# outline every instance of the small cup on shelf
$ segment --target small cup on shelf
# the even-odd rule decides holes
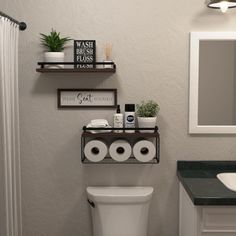
[[[108,63],[112,63],[113,61],[111,60],[112,48],[112,44],[110,43],[106,43],[104,47],[104,50],[105,58],[103,62]],[[113,65],[111,64],[104,64],[103,67],[106,68],[113,68]]]

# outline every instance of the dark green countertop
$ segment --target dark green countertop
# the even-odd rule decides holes
[[[236,172],[236,161],[177,161],[177,174],[179,179],[192,201],[194,205],[236,205],[236,192],[230,190],[222,183],[218,180],[216,176],[218,173],[229,172]]]

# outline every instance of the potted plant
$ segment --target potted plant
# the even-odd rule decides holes
[[[139,128],[153,128],[156,126],[157,116],[158,113],[160,109],[159,104],[152,100],[147,100],[149,101],[142,101],[141,103],[137,105],[137,109],[138,123]],[[155,131],[151,131],[144,130],[142,131],[139,132],[153,132]]]
[[[62,38],[59,33],[52,29],[49,35],[44,34],[40,33],[41,37],[41,41],[42,45],[46,47],[48,51],[44,53],[44,58],[45,62],[64,62],[64,56],[65,56],[63,51],[67,42],[71,40],[69,37],[66,37]],[[62,68],[65,66],[63,65],[49,65],[46,67],[55,68]]]

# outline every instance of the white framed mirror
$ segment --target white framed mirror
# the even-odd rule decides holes
[[[190,37],[190,83],[189,106],[189,133],[192,134],[202,133],[215,134],[236,134],[236,32],[191,32]]]

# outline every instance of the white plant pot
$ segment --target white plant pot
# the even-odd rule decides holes
[[[140,117],[136,118],[138,119],[138,127],[141,128],[154,128],[156,126],[157,118],[158,117]],[[155,131],[149,130],[140,130],[140,132],[145,133],[143,132],[148,133],[152,133]]]
[[[44,55],[44,61],[47,62],[64,62],[64,58],[65,56],[64,52],[45,52]],[[47,65],[44,67],[48,68],[57,69],[64,68],[64,65],[60,65],[61,64],[57,65]]]

